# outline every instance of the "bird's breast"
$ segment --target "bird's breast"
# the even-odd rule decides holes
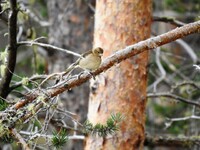
[[[81,68],[90,70],[94,70],[98,69],[101,63],[101,58],[98,56],[92,55],[88,55],[90,56],[87,56],[84,58],[80,60],[79,65]]]

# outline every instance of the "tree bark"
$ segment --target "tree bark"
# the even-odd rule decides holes
[[[117,149],[129,150],[132,149],[142,149],[145,136],[144,130],[145,126],[145,114],[146,96],[147,74],[148,52],[145,52],[132,58],[124,61],[118,65],[112,68],[103,75],[100,76],[95,82],[91,83],[92,92],[90,96],[88,118],[93,124],[100,123],[105,123],[111,113],[121,113],[125,118],[120,126],[120,131],[116,135],[105,138],[90,136],[87,140],[85,149],[102,149],[108,150]],[[116,50],[145,39],[150,36],[151,16],[151,0],[127,0],[125,1],[97,1],[96,7],[95,20],[94,47],[101,46],[105,51],[104,58],[115,52]]]

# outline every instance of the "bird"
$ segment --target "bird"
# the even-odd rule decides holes
[[[82,69],[87,71],[88,72],[92,75],[91,71],[93,71],[99,68],[100,65],[102,61],[101,55],[102,56],[104,51],[103,50],[101,47],[97,47],[82,54],[80,58],[74,63],[69,66],[65,72],[65,74],[67,74],[71,72],[76,68],[78,67]]]

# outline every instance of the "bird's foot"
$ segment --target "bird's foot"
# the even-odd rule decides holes
[[[94,80],[96,79],[94,74],[93,73],[89,71],[84,71],[86,72],[92,76]],[[80,79],[81,75],[85,73],[83,72],[82,72],[78,75],[78,79]]]
[[[88,73],[92,76],[94,80],[96,79],[94,74],[93,73],[89,71]]]

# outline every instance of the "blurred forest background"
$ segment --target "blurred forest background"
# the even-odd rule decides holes
[[[200,45],[200,34],[195,34],[158,48],[150,52],[148,83],[147,96],[148,94],[148,100],[146,112],[146,134],[155,137],[198,137],[200,134],[200,109],[192,105],[176,101],[176,97],[200,102],[200,71],[193,66],[195,64],[200,64],[200,53],[199,49]],[[46,37],[37,40],[38,41],[51,44],[63,48],[75,51],[80,54],[87,50],[91,49],[93,45],[93,36],[95,5],[95,0],[20,0],[20,7],[23,11],[18,13],[18,40],[22,41],[29,40],[34,40],[41,37]],[[21,81],[25,77],[29,77],[36,74],[47,74],[64,71],[70,64],[74,62],[77,58],[71,55],[49,49],[46,49],[37,45],[30,46],[32,47],[23,46],[18,49],[17,58],[17,62],[13,82]],[[182,24],[177,21],[185,23],[193,22],[199,20],[200,12],[200,0],[154,0],[153,3],[152,37],[173,29]],[[60,95],[59,98],[62,102],[62,107],[73,113],[78,114],[76,119],[83,123],[87,117],[89,90],[89,82],[71,90]],[[6,20],[0,19],[0,50],[4,51],[8,41],[6,34],[8,31]],[[80,140],[70,141],[67,143],[68,149],[82,149],[84,143]],[[165,146],[145,146],[145,150],[161,149],[166,150],[179,149],[176,147],[170,147],[166,144]],[[13,91],[9,97],[13,99],[21,96],[20,93]],[[28,87],[19,87],[22,93],[29,91]],[[190,148],[196,150],[200,149],[200,145],[197,145]],[[73,126],[74,122],[70,119],[68,119],[69,126]],[[5,143],[0,146],[2,149],[9,145]],[[176,19],[177,24],[173,23]]]

